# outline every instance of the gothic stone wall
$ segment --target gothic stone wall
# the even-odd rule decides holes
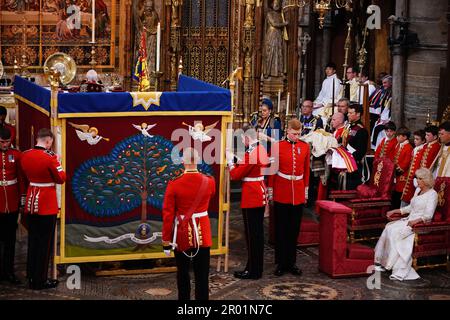
[[[410,30],[417,33],[420,41],[420,47],[410,51],[407,60],[405,82],[405,124],[412,130],[423,128],[426,122],[427,110],[430,107],[432,120],[436,119],[438,103],[440,68],[446,66],[447,44],[447,22],[446,18],[447,4],[447,0],[409,0],[409,8]]]

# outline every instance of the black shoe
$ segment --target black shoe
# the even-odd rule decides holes
[[[55,288],[58,286],[59,282],[58,280],[50,279],[48,279],[44,284],[44,286],[43,284],[44,289],[48,289]]]
[[[245,271],[237,271],[234,273],[234,277],[241,279],[259,279],[263,276],[259,275],[253,275],[247,270],[243,270]]]
[[[296,266],[295,266],[291,268],[290,268],[289,272],[293,275],[300,276],[302,275],[302,270],[300,269]]]
[[[30,289],[35,290],[39,290],[55,288],[57,287],[59,282],[58,280],[49,279],[43,283],[39,284],[35,284],[34,282],[30,280],[29,283],[29,285]]]
[[[10,274],[9,274],[3,277],[3,279],[11,284],[16,285],[20,285],[22,282],[18,279],[14,273]]]
[[[285,274],[285,272],[282,268],[278,267],[277,268],[274,272],[274,275],[277,276],[281,276]]]

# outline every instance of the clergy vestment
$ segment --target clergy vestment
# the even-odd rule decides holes
[[[314,116],[318,115],[322,117],[328,118],[332,112],[331,106],[333,103],[333,78],[334,80],[334,103],[340,99],[341,87],[341,80],[336,76],[338,75],[334,74],[328,77],[323,81],[321,90],[318,96],[314,102],[314,107],[313,114]],[[327,123],[326,119],[324,119],[324,123]]]

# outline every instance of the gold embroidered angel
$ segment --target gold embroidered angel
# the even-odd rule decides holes
[[[81,141],[85,141],[89,144],[91,145],[95,145],[101,140],[109,141],[109,139],[103,137],[98,134],[99,132],[97,128],[95,127],[90,127],[89,125],[85,124],[81,125],[70,122],[69,123],[70,125],[75,128],[76,133],[78,137]]]
[[[195,122],[194,126],[189,125],[183,122],[182,124],[189,127],[189,133],[193,140],[200,140],[201,142],[210,141],[212,139],[208,134],[217,124],[220,121],[216,121],[216,122],[208,126],[204,127],[202,123],[200,122]]]

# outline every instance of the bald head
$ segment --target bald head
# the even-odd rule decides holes
[[[334,113],[333,117],[332,115],[331,125],[333,129],[338,129],[344,125],[345,117],[344,119],[344,114],[340,112],[336,112],[338,113]]]

